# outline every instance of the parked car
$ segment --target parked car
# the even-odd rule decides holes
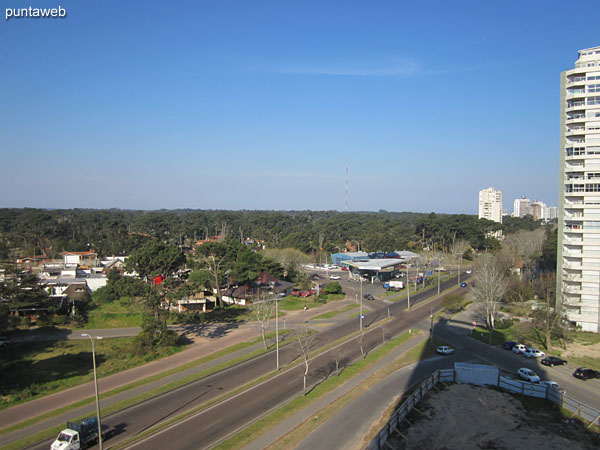
[[[313,274],[312,276],[312,280],[319,280],[320,278],[321,277],[317,274]]]
[[[514,346],[518,345],[517,344],[517,342],[511,341],[507,341],[502,344],[502,348],[506,350],[512,350]]]
[[[342,278],[338,275],[330,275],[329,278],[331,280],[339,280]]]
[[[550,389],[554,390],[562,394],[566,394],[565,390],[561,388],[559,384],[553,381],[545,380],[547,381],[542,381],[538,384],[545,386],[546,386]]]
[[[368,293],[363,295],[364,299],[369,300],[374,300],[374,296],[371,294]]]
[[[441,346],[437,347],[436,351],[438,354],[445,355],[453,354],[455,351],[455,349],[451,347],[447,346]]]
[[[600,372],[592,369],[586,368],[578,368],[573,372],[573,376],[580,379],[585,380],[587,380],[591,378],[600,378]]]
[[[523,353],[524,356],[530,358],[544,357],[545,353],[534,348],[530,347],[528,347]]]
[[[8,338],[4,336],[0,336],[0,347],[3,347],[8,344]]]
[[[525,368],[520,368],[517,372],[517,373],[519,377],[532,383],[537,383],[540,381],[540,377],[533,371],[531,369]]]
[[[472,270],[471,269],[467,269],[466,272],[467,274],[471,274],[472,272]]]
[[[300,297],[302,291],[298,290],[295,290],[291,292],[290,295],[296,297]]]
[[[523,344],[515,344],[517,345],[513,346],[512,351],[513,353],[518,354],[525,352],[527,349],[527,347]]]
[[[313,295],[314,292],[311,290],[300,291],[300,297],[308,297],[312,295]]]
[[[553,356],[549,356],[544,358],[541,360],[541,363],[547,366],[551,366],[552,367],[556,365],[566,365],[567,361],[558,357]]]

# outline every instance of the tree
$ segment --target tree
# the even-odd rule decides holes
[[[222,243],[206,243],[198,248],[197,255],[204,269],[210,274],[212,287],[217,291],[217,304],[219,308],[223,307],[221,287],[222,268],[227,260],[227,249]]]
[[[543,274],[535,281],[534,286],[537,296],[542,301],[538,303],[537,307],[532,313],[534,330],[541,339],[542,343],[549,353],[552,352],[552,338],[564,339],[567,320],[564,312],[562,308],[556,309],[556,282],[554,272],[547,274]]]
[[[491,346],[492,336],[495,329],[495,325],[498,312],[498,305],[506,289],[505,277],[498,267],[494,258],[490,255],[483,255],[474,268],[472,294],[474,302],[479,305],[480,314],[482,315],[490,334],[490,344]]]
[[[303,395],[307,394],[306,386],[307,382],[307,377],[309,369],[310,359],[310,353],[315,343],[316,334],[307,328],[304,328],[297,336],[296,343],[296,347],[299,351],[302,358],[304,364],[303,383]]]
[[[341,286],[338,281],[334,281],[325,286],[322,290],[322,293],[327,294],[343,294],[343,291]]]
[[[173,341],[172,333],[167,330],[166,317],[162,314],[164,301],[171,288],[168,282],[163,282],[163,278],[170,279],[185,262],[185,257],[182,251],[177,247],[153,240],[145,243],[128,258],[126,265],[127,269],[137,272],[141,278],[151,285],[146,295],[146,304],[153,312],[153,317],[147,317],[142,324],[142,331],[137,342],[140,347],[151,345],[170,345]],[[158,277],[162,277],[160,285],[154,281]]]
[[[0,298],[8,301],[7,303],[10,310],[18,312],[20,309],[45,306],[48,299],[48,295],[39,283],[36,276],[24,270],[19,269],[12,264],[7,264],[3,266],[4,270],[4,280],[0,285]]]
[[[254,316],[256,319],[260,327],[262,340],[263,340],[264,348],[267,349],[268,347],[266,340],[266,329],[269,321],[273,315],[276,304],[275,305],[276,300],[273,296],[267,295],[252,303],[252,309],[251,307]]]

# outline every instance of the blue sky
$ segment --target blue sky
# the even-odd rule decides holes
[[[350,209],[458,213],[476,213],[478,190],[492,186],[504,191],[504,208],[512,211],[512,200],[522,195],[556,205],[558,189],[560,71],[572,68],[579,49],[600,45],[597,1],[577,2],[578,20],[570,20],[568,4],[556,1],[421,1],[189,1],[165,2],[68,0],[44,1],[0,0],[0,87],[0,207],[96,208],[305,209],[345,209],[345,160],[350,164]],[[60,6],[68,11],[65,19],[5,19],[5,8]]]

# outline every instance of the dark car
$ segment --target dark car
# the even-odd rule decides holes
[[[517,342],[511,341],[507,341],[502,344],[502,348],[506,350],[512,350],[515,345],[517,345]]]
[[[573,372],[573,376],[580,379],[587,380],[591,378],[600,378],[600,372],[597,371],[592,369],[586,368],[578,368]]]
[[[364,299],[369,300],[374,300],[374,296],[372,294],[366,293],[368,294],[364,294]]]
[[[549,356],[544,358],[541,360],[541,363],[547,366],[551,366],[552,367],[556,365],[566,365],[567,361],[558,357],[553,356]]]
[[[467,283],[463,282],[459,285],[462,287],[467,287]]]

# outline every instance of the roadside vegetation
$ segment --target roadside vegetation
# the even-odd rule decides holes
[[[61,340],[52,342],[37,342],[15,343],[2,349],[3,357],[0,363],[1,374],[0,383],[1,400],[0,409],[12,406],[93,380],[92,357],[89,340]],[[150,362],[150,361],[176,353],[186,347],[176,345],[158,348],[151,352],[140,352],[135,343],[135,338],[117,338],[96,341],[96,360],[98,377],[103,377]]]

